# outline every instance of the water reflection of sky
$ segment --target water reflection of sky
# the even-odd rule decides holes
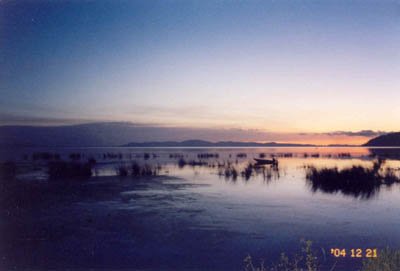
[[[186,166],[182,168],[172,164],[167,166],[169,175],[180,177],[183,181],[205,185],[185,188],[188,192],[202,194],[203,200],[190,206],[194,208],[203,208],[207,211],[193,218],[198,220],[198,225],[207,225],[220,226],[236,232],[249,233],[271,238],[278,235],[299,238],[303,236],[319,240],[329,240],[332,244],[345,246],[377,246],[391,244],[400,247],[400,215],[395,208],[400,202],[400,186],[384,187],[373,197],[366,200],[344,195],[339,192],[331,194],[318,191],[312,192],[305,182],[305,165],[313,165],[321,167],[334,167],[343,168],[355,165],[368,167],[372,166],[372,158],[368,158],[368,150],[361,148],[352,152],[352,156],[359,155],[359,158],[344,159],[324,158],[279,158],[280,177],[266,181],[260,174],[247,181],[240,177],[235,181],[218,175],[216,168]],[[238,168],[242,167],[264,150],[258,150],[238,163]],[[339,153],[344,150],[330,148],[318,153]],[[400,166],[399,161],[392,160],[387,162],[391,167]],[[298,150],[299,155],[305,150]]]
[[[205,216],[209,218],[211,212],[215,217],[214,223],[221,224],[235,231],[244,232],[263,232],[269,236],[280,235],[305,236],[319,240],[329,239],[337,245],[360,246],[392,244],[396,246],[400,246],[400,216],[396,208],[400,202],[400,186],[384,187],[373,197],[365,200],[344,195],[339,192],[331,194],[320,192],[311,192],[305,181],[304,165],[309,164],[324,167],[334,167],[343,168],[355,165],[368,167],[372,166],[371,159],[362,159],[290,158],[280,159],[280,168],[282,172],[279,178],[266,181],[259,175],[247,181],[239,177],[237,181],[228,180],[212,172],[208,169],[198,168],[187,168],[174,171],[173,174],[196,183],[206,184],[210,185],[189,189],[193,192],[197,192],[206,195],[207,200],[201,204],[210,212]],[[400,165],[399,161],[389,161],[388,164],[393,167]],[[367,153],[358,152],[363,155]]]
[[[400,247],[400,216],[397,207],[400,202],[400,191],[399,186],[384,188],[374,197],[364,200],[336,193],[311,192],[305,181],[303,164],[312,163],[323,166],[333,166],[344,167],[355,164],[370,166],[372,161],[356,159],[339,160],[333,159],[315,159],[289,158],[280,160],[280,167],[284,169],[279,179],[273,179],[267,182],[259,175],[254,177],[247,181],[239,177],[236,181],[228,180],[222,176],[218,176],[212,169],[185,167],[181,169],[172,166],[170,174],[182,178],[183,182],[199,184],[200,186],[186,187],[184,192],[194,195],[195,200],[175,205],[182,210],[202,210],[190,217],[194,229],[201,230],[233,232],[235,237],[230,239],[229,245],[235,247],[239,250],[248,252],[257,257],[273,257],[282,251],[290,251],[294,250],[300,238],[313,239],[318,249],[323,248],[327,251],[332,247],[355,248],[376,247],[380,248],[388,246]],[[361,262],[353,261],[347,267],[359,264]],[[228,249],[223,245],[216,245],[217,248]],[[329,258],[325,264],[329,267]]]
[[[275,258],[283,251],[290,252],[296,249],[301,238],[312,239],[318,249],[322,248],[326,251],[333,247],[353,248],[400,247],[400,215],[398,208],[400,201],[400,185],[384,186],[372,197],[365,199],[339,193],[327,193],[320,191],[312,191],[305,178],[305,166],[346,168],[355,165],[371,167],[374,159],[367,148],[306,148],[234,149],[171,149],[155,150],[117,149],[80,149],[88,157],[95,156],[98,161],[97,170],[100,175],[115,175],[115,166],[122,164],[129,164],[133,160],[143,163],[163,165],[161,174],[166,176],[152,182],[140,181],[132,187],[125,188],[118,198],[98,201],[80,202],[82,210],[108,209],[118,212],[127,212],[128,217],[139,219],[144,226],[139,230],[144,237],[139,246],[156,246],[151,236],[159,235],[161,244],[150,252],[157,259],[162,259],[175,250],[195,263],[194,256],[211,266],[226,267],[240,266],[242,257],[249,253],[255,257]],[[218,175],[218,167],[202,166],[190,166],[178,167],[177,158],[169,155],[179,153],[187,160],[198,160],[197,153],[219,153],[218,158],[205,159],[210,165],[229,161],[240,170],[261,153],[266,153],[268,158],[273,154],[278,156],[279,164],[279,177],[273,174],[271,179],[265,179],[262,174],[256,174],[248,180],[240,176],[235,180]],[[134,159],[107,160],[101,159],[103,152],[122,152],[126,155],[134,153]],[[400,160],[388,159],[384,165],[400,169]],[[143,152],[155,153],[157,157],[144,160]],[[351,153],[351,158],[337,158],[338,153]],[[304,157],[304,153],[320,153],[319,157]],[[281,154],[292,152],[292,157],[283,158]],[[361,262],[353,261],[345,266],[355,266]],[[246,153],[246,158],[238,158],[237,153]],[[122,181],[116,177],[110,177],[119,185]],[[334,261],[328,256],[326,267]],[[71,150],[67,149],[64,154],[65,158]],[[92,185],[97,185],[95,177]],[[209,257],[216,257],[213,261]]]

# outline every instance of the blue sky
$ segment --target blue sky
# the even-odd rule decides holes
[[[400,122],[400,78],[400,7],[397,1],[34,1],[2,1],[0,5],[0,114],[3,123],[38,122],[47,123],[46,119],[53,119],[60,123],[99,121],[125,121],[164,126],[256,129],[277,132],[317,132],[372,130],[397,130]]]

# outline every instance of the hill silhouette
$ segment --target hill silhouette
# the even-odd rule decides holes
[[[363,146],[390,147],[400,146],[400,132],[395,132],[397,133],[391,133],[384,135],[379,136],[374,138],[370,140],[366,143]]]
[[[172,127],[161,127],[151,126],[122,122],[103,122],[101,123],[91,123],[75,125],[51,126],[0,126],[0,147],[99,147],[120,146],[145,147],[235,147],[289,146],[313,146],[308,145],[281,143],[269,142],[271,143],[243,142],[239,140],[231,141],[222,141],[234,133],[237,137],[248,137],[247,131],[227,130],[199,129]],[[211,142],[215,137],[221,142]],[[196,140],[196,138],[202,138],[202,140]]]

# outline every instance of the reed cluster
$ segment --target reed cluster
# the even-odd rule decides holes
[[[129,176],[137,177],[146,176],[158,176],[161,169],[161,166],[158,165],[154,166],[146,164],[142,165],[141,165],[135,161],[130,164],[131,165],[127,164],[119,165],[116,169],[117,175],[122,177]]]
[[[197,158],[202,159],[217,158],[219,158],[219,154],[217,153],[199,153],[198,155],[197,153]]]
[[[32,159],[33,161],[44,160],[46,161],[51,160],[58,160],[60,159],[60,155],[56,153],[46,152],[34,152],[32,155]],[[24,157],[27,158],[27,156]],[[25,160],[27,160],[26,158]]]
[[[181,168],[185,167],[187,165],[192,167],[199,166],[209,166],[212,165],[207,163],[207,162],[199,160],[198,161],[194,160],[190,160],[186,161],[184,158],[180,158],[178,161],[178,167]]]
[[[306,167],[306,178],[313,191],[319,190],[325,192],[333,193],[337,192],[341,192],[346,195],[352,195],[358,197],[368,198],[373,195],[378,191],[381,185],[387,185],[389,186],[395,183],[400,183],[400,178],[398,173],[395,169],[387,167],[383,169],[381,161],[375,161],[371,167],[357,166],[353,166],[349,168],[339,169],[337,167],[331,168],[318,168],[311,166]]]
[[[48,163],[48,176],[50,180],[65,179],[72,178],[77,179],[75,178],[81,179],[88,178],[92,176],[92,169],[96,161],[92,160],[87,162],[81,163],[83,162],[69,161],[52,161]]]
[[[17,171],[17,167],[15,163],[16,162],[8,161],[7,162],[1,163],[0,166],[0,178],[7,180],[14,179],[16,175]]]

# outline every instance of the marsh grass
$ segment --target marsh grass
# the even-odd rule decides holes
[[[239,174],[237,169],[233,166],[230,163],[229,165],[225,167],[225,169],[220,168],[219,170],[219,174],[220,176],[224,176],[227,179],[232,179],[234,181],[236,180]]]
[[[32,155],[32,160],[35,161],[42,160],[46,161],[53,160],[60,160],[60,155],[56,153],[46,152],[34,152]]]
[[[161,170],[161,166],[157,165],[151,165],[147,164],[141,165],[135,161],[133,161],[130,165],[128,164],[122,164],[117,167],[116,168],[116,174],[121,177],[132,176],[132,177],[151,176],[158,176]]]
[[[217,158],[215,159],[219,158],[219,154],[217,153],[199,153],[198,155],[197,153],[197,158],[202,159]]]
[[[123,165],[119,165],[116,170],[117,170],[117,175],[121,177],[123,177],[128,176],[129,172],[128,173],[128,169],[127,167]]]
[[[324,192],[331,193],[341,192],[346,195],[350,195],[363,198],[368,198],[374,195],[380,188],[383,184],[389,186],[395,183],[400,183],[400,178],[396,170],[388,167],[384,169],[382,167],[384,161],[375,161],[371,167],[353,166],[349,168],[339,169],[337,167],[331,168],[318,168],[311,166],[306,167],[306,178],[313,192],[320,190]]]
[[[294,157],[296,156],[292,153],[279,153],[276,155],[277,157],[290,158]]]
[[[349,153],[340,153],[336,156],[338,156],[338,158],[350,158],[353,156]]]
[[[3,179],[7,179],[7,180],[11,179],[15,179],[17,171],[17,167],[15,162],[9,161],[5,162],[0,164],[0,177]]]
[[[114,160],[119,159],[117,160],[122,160],[123,158],[123,154],[121,153],[116,153],[106,152],[108,153],[103,153],[102,156],[103,160],[108,160],[106,159]]]
[[[246,180],[249,180],[250,178],[253,174],[254,169],[254,165],[252,163],[248,163],[247,165],[241,172],[242,177]]]
[[[83,156],[82,154],[78,153],[70,153],[69,156],[70,159],[74,161],[79,161]]]
[[[205,166],[212,167],[210,166],[214,164],[210,164],[204,161],[198,160],[191,160],[187,161],[183,158],[179,158],[178,162],[177,163],[179,168],[184,168],[186,166],[196,167],[197,166],[202,167],[200,166]]]
[[[272,178],[276,179],[280,179],[279,167],[272,165],[260,165],[254,164],[250,162],[243,167],[242,167],[236,163],[232,163],[231,161],[223,161],[225,162],[220,162],[216,164],[210,164],[209,167],[218,167],[218,173],[217,173],[220,177],[224,177],[228,180],[230,179],[234,181],[240,176],[246,181],[250,180],[253,177],[258,176],[262,176],[264,180],[268,181],[272,180]]]
[[[251,256],[249,254],[244,260],[245,265],[244,270],[247,271],[319,271],[319,264],[317,254],[312,247],[312,241],[307,240],[300,240],[301,246],[300,253],[295,254],[290,257],[284,253],[281,253],[280,257],[278,262],[270,264],[271,266],[265,266],[265,260],[260,260],[259,264],[254,264]]]
[[[180,159],[179,157],[178,163],[178,167],[181,168],[185,167],[187,164],[186,160],[182,157]]]
[[[170,155],[169,153],[169,158],[176,158],[174,159],[180,158],[184,158],[184,155],[180,153],[171,153]]]
[[[399,271],[400,269],[400,250],[392,250],[388,248],[386,248],[379,253],[377,258],[371,258],[363,261],[363,266],[361,270],[362,271]]]
[[[200,160],[198,161],[194,160],[190,160],[188,163],[188,165],[192,167],[199,166],[208,166],[208,163]]]
[[[260,260],[259,263],[254,263],[252,257],[249,255],[244,258],[244,270],[247,271],[321,271],[321,264],[319,261],[318,253],[312,248],[312,241],[308,240],[301,240],[301,247],[300,252],[290,256],[282,252],[277,263],[273,263],[269,266],[265,266],[265,260]],[[387,248],[379,252],[378,257],[363,260],[361,271],[400,271],[400,250],[395,250]],[[336,271],[336,262],[329,269],[329,271]]]
[[[92,170],[94,163],[89,161],[84,163],[73,161],[69,162],[63,161],[53,161],[48,163],[48,176],[50,180],[65,179],[70,178],[79,179],[83,179],[88,178],[92,176]]]

